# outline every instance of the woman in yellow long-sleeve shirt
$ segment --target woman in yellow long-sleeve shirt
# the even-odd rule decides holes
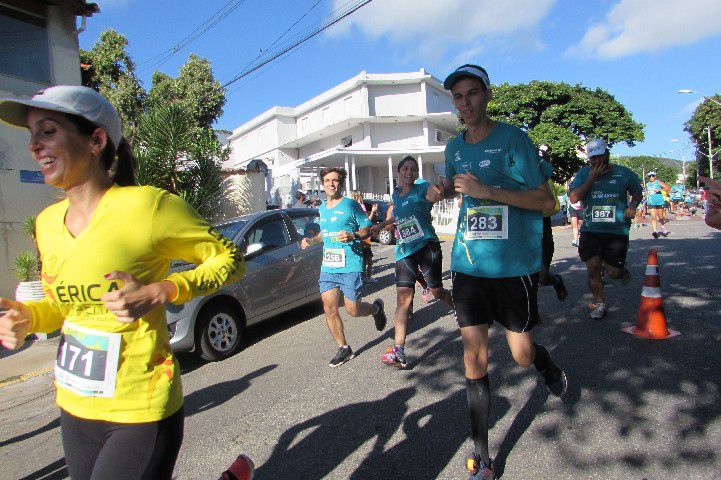
[[[183,428],[182,390],[179,366],[170,349],[163,305],[169,302],[180,304],[199,294],[206,294],[244,275],[243,257],[234,244],[217,234],[185,201],[158,188],[135,186],[134,159],[122,134],[120,117],[110,103],[93,89],[75,86],[56,86],[40,92],[30,100],[0,99],[0,118],[8,124],[30,129],[29,153],[39,164],[47,184],[63,189],[67,198],[45,209],[36,219],[36,239],[42,265],[42,281],[46,296],[45,300],[22,303],[0,298],[0,341],[6,348],[18,348],[28,333],[63,329],[55,370],[58,404],[61,410],[61,433],[70,476],[74,479],[170,479],[182,440]],[[171,259],[181,259],[198,265],[196,269],[167,276]]]

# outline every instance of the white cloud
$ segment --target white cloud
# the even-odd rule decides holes
[[[490,43],[502,37],[506,39],[520,33],[525,34],[536,29],[539,23],[548,13],[557,0],[414,0],[377,0],[360,9],[331,30],[329,34],[335,36],[347,34],[354,26],[371,38],[387,37],[397,45],[407,49],[411,54],[420,58],[433,57],[437,58],[447,50],[462,48],[464,53],[457,56],[466,58],[485,49],[507,46],[507,42]],[[347,0],[334,0],[333,5],[335,9],[347,4]],[[534,48],[538,48],[542,43],[533,40],[528,43]]]
[[[652,52],[673,46],[688,45],[705,38],[721,35],[721,0],[620,0],[607,14],[605,20],[589,26],[581,42],[565,51],[568,56],[597,57],[604,59],[611,59],[644,52]]]

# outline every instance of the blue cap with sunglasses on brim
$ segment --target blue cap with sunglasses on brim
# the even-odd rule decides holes
[[[477,65],[470,64],[466,64],[459,67],[446,78],[443,83],[444,89],[449,90],[462,78],[476,78],[482,81],[486,89],[490,88],[490,82],[488,74],[485,69]]]

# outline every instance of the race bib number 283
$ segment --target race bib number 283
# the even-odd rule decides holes
[[[465,240],[492,239],[508,239],[508,205],[489,205],[489,206],[469,207],[466,212],[466,225]]]
[[[61,339],[58,349],[55,368],[55,379],[59,387],[66,388],[81,396],[96,397],[114,397],[121,339],[121,334],[99,331],[75,325],[70,322],[65,322]]]

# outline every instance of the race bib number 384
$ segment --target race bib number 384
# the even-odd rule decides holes
[[[99,331],[75,325],[70,322],[65,322],[62,336],[58,349],[55,368],[55,379],[59,387],[66,388],[81,396],[96,397],[114,397],[121,339],[121,334]]]
[[[408,243],[423,237],[424,233],[416,217],[415,216],[411,216],[398,223],[397,229],[400,235],[401,239],[404,243]]]
[[[508,205],[491,205],[489,206],[481,206],[468,208],[466,212],[466,223],[465,240],[492,239],[508,239]]]

